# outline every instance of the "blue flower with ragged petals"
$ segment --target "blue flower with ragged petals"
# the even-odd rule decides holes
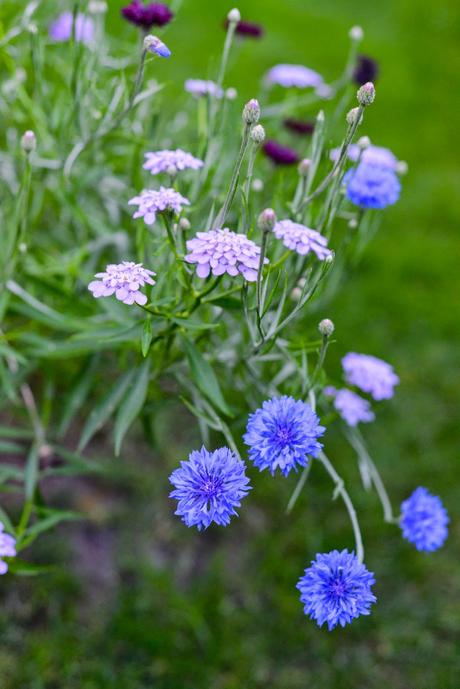
[[[346,196],[352,203],[362,208],[373,209],[382,209],[397,202],[399,198],[401,189],[401,185],[397,176],[393,170],[385,166],[369,164],[362,161],[356,168],[353,168],[347,172],[343,179],[343,183],[346,188]]]
[[[273,398],[263,403],[262,407],[250,415],[243,440],[249,447],[249,457],[260,470],[269,469],[273,476],[278,468],[285,477],[292,469],[296,470],[298,466],[304,467],[308,462],[308,455],[316,457],[322,448],[322,444],[318,442],[318,437],[324,434],[325,428],[319,425],[319,419],[309,404],[288,396]]]
[[[304,606],[304,613],[316,621],[319,627],[327,622],[329,632],[338,625],[343,627],[357,617],[370,614],[370,606],[377,600],[370,587],[376,582],[373,573],[368,571],[364,564],[360,563],[354,553],[350,553],[345,549],[340,552],[336,550],[323,554],[318,554],[299,581],[296,587],[301,591],[300,599]]]
[[[400,525],[404,538],[414,544],[417,550],[430,552],[439,549],[444,543],[448,535],[449,516],[440,498],[433,495],[424,487],[418,487],[401,505],[401,512]]]
[[[169,496],[178,500],[178,505],[175,514],[181,517],[185,524],[189,527],[196,526],[200,530],[208,528],[212,522],[225,526],[229,524],[232,516],[237,515],[236,508],[240,506],[241,499],[245,497],[250,489],[249,480],[245,474],[246,465],[226,446],[209,453],[204,446],[198,451],[193,451],[190,455],[188,461],[181,462],[181,466],[170,475],[170,482],[176,487]]]

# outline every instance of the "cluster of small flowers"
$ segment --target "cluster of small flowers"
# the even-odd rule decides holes
[[[4,533],[4,526],[2,522],[0,522],[0,575],[5,574],[8,570],[8,564],[2,559],[8,556],[8,558],[16,556],[16,539],[12,536],[8,534]]]

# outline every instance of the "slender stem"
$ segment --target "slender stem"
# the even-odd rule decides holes
[[[234,168],[229,188],[222,208],[215,220],[213,227],[216,229],[220,227],[224,224],[227,214],[235,195],[238,181],[242,164],[249,141],[250,125],[245,124],[240,149]]]
[[[320,461],[335,484],[334,499],[339,495],[340,495],[346,507],[353,527],[356,549],[357,560],[362,563],[364,559],[364,550],[360,528],[355,509],[346,488],[343,480],[337,472],[325,453],[321,451],[319,454],[317,459]]]
[[[259,148],[259,145],[254,142],[250,150],[247,173],[244,186],[244,195],[246,200],[246,204],[249,206],[250,187],[253,175],[253,172],[256,155]]]
[[[229,21],[225,41],[217,82],[218,87],[222,88],[226,70],[231,47],[237,24],[237,22]]]
[[[262,340],[264,337],[264,333],[262,329],[262,313],[263,309],[262,296],[262,276],[265,256],[269,232],[263,230],[262,234],[261,247],[259,259],[256,290],[257,310],[256,309],[257,317],[257,327]]]
[[[325,359],[327,350],[329,343],[329,338],[327,335],[323,335],[321,347],[319,354],[318,360],[312,375],[310,381],[309,389],[312,389],[315,384],[319,374],[323,366]]]
[[[288,503],[285,513],[289,515],[292,511],[303,488],[308,478],[312,465],[312,461],[309,461],[305,467],[299,479]]]

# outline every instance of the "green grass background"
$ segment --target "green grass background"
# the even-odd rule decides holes
[[[458,124],[460,93],[458,76],[460,5],[454,0],[432,3],[415,0],[320,0],[243,0],[238,5],[244,17],[263,23],[267,32],[262,42],[245,41],[233,55],[228,80],[245,99],[256,94],[261,74],[276,62],[300,62],[319,70],[329,81],[340,73],[346,52],[348,27],[360,23],[366,32],[362,50],[380,60],[377,100],[366,118],[366,131],[375,143],[388,146],[410,165],[399,204],[386,213],[381,228],[361,264],[324,314],[335,321],[338,344],[331,352],[329,366],[338,368],[340,354],[350,349],[372,353],[393,362],[402,380],[394,402],[381,406],[378,421],[364,432],[396,505],[417,485],[425,485],[442,497],[452,517],[451,535],[443,551],[430,555],[417,553],[401,540],[397,529],[383,526],[376,497],[361,493],[351,452],[332,434],[328,450],[350,483],[364,528],[367,565],[376,573],[378,602],[371,617],[358,620],[346,630],[322,631],[303,616],[294,585],[315,552],[350,545],[350,529],[342,505],[330,502],[330,484],[316,471],[291,517],[282,514],[293,485],[260,475],[257,500],[230,529],[193,534],[171,518],[164,470],[155,471],[156,458],[147,457],[149,470],[145,471],[146,448],[132,445],[124,454],[130,463],[130,477],[111,492],[96,482],[78,487],[93,522],[84,527],[64,527],[42,539],[40,558],[62,563],[61,571],[27,582],[3,579],[0,658],[1,689],[260,689],[362,689],[458,689],[460,672],[459,462],[459,302],[460,284]],[[172,93],[190,76],[208,76],[223,41],[222,21],[229,6],[223,1],[185,0],[166,38],[177,58],[163,67]],[[172,464],[183,451],[167,409],[157,422],[170,444]],[[135,31],[118,19],[119,2],[110,2],[110,32],[135,38]]]

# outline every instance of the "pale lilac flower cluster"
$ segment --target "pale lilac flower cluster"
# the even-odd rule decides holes
[[[72,38],[73,24],[73,13],[69,11],[61,14],[56,19],[49,27],[49,35],[51,39],[57,42],[63,42],[68,41]],[[94,36],[94,23],[91,18],[82,13],[77,13],[75,21],[75,41],[90,45]]]
[[[100,279],[91,282],[88,287],[95,298],[112,296],[114,293],[118,300],[126,304],[131,305],[135,303],[139,305],[144,305],[147,301],[146,295],[139,291],[146,284],[154,285],[155,283],[152,276],[156,274],[152,271],[143,267],[141,263],[137,264],[128,261],[124,261],[119,264],[108,264],[105,272],[98,273],[94,276]]]
[[[323,86],[323,77],[315,71],[302,65],[292,64],[278,64],[269,70],[266,76],[267,83],[279,85],[286,88],[294,87],[301,88],[306,88],[310,87],[317,88]]]
[[[4,574],[8,571],[8,567],[7,563],[3,561],[2,557],[14,557],[16,554],[16,539],[12,536],[8,534],[4,533],[4,526],[2,522],[0,522],[0,575]]]
[[[239,234],[225,228],[202,232],[198,232],[195,237],[187,241],[187,248],[189,252],[184,258],[188,263],[197,264],[197,275],[201,278],[206,278],[211,273],[216,276],[227,274],[233,276],[240,274],[248,281],[252,282],[257,280],[261,248],[244,234]],[[268,263],[268,259],[264,258],[264,263]]]
[[[367,423],[375,421],[375,415],[368,401],[352,391],[345,388],[338,390],[331,386],[329,386],[324,389],[325,394],[334,398],[333,404],[336,410],[347,424],[349,427],[354,427],[361,423]]]
[[[203,166],[203,161],[195,157],[191,154],[180,149],[174,150],[161,150],[154,152],[147,152],[145,155],[146,161],[142,167],[153,175],[173,171],[175,172],[190,169],[197,170]]]
[[[394,393],[394,387],[399,384],[399,378],[395,373],[393,367],[384,361],[374,356],[350,352],[342,358],[342,366],[348,383],[356,386],[373,397],[376,401],[391,398]]]
[[[367,164],[390,169],[394,171],[397,169],[398,160],[394,154],[390,149],[380,146],[370,145],[361,152],[361,147],[357,144],[350,144],[347,150],[347,156],[352,162],[360,161]],[[330,159],[334,162],[338,160],[340,153],[340,148],[335,148],[330,151]]]
[[[179,214],[182,210],[182,206],[186,205],[190,205],[190,201],[172,188],[166,188],[162,186],[157,190],[143,190],[140,195],[136,196],[129,200],[129,205],[138,205],[138,210],[134,213],[133,218],[137,219],[142,217],[146,225],[152,225],[156,220],[157,213],[172,212]]]
[[[220,99],[224,97],[224,90],[211,80],[193,79],[189,79],[185,81],[185,90],[196,97],[211,96]]]
[[[303,225],[287,219],[276,222],[273,232],[276,237],[283,240],[283,245],[301,255],[306,255],[311,252],[314,252],[319,260],[324,260],[330,257],[333,253],[327,247],[327,239],[318,232]]]

